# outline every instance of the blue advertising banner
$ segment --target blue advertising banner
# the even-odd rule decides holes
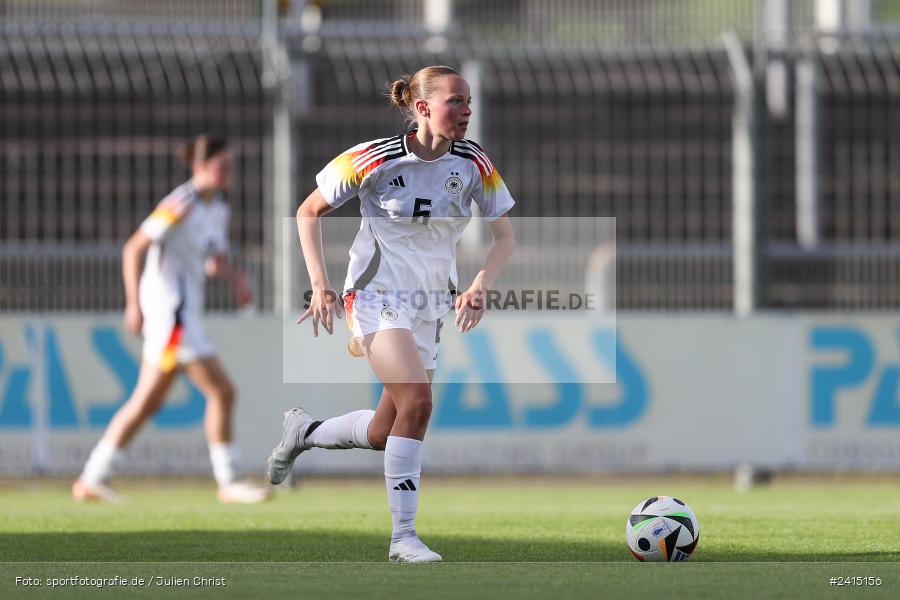
[[[600,327],[575,331],[520,316],[497,315],[466,335],[443,348],[438,368],[456,368],[459,372],[433,385],[434,410],[425,448],[429,469],[447,472],[585,472],[722,469],[745,463],[777,468],[886,470],[900,468],[900,326],[887,316],[845,317],[826,315],[761,316],[741,321],[728,316],[618,315],[618,331]],[[126,401],[138,377],[141,341],[123,332],[117,314],[108,317],[0,318],[0,472],[13,475],[35,472],[76,473],[115,411]],[[242,319],[209,318],[209,332],[239,392],[236,432],[247,468],[257,470],[278,438],[281,412],[300,404],[320,419],[376,404],[382,388],[369,373],[361,384],[356,374],[345,382],[283,383],[285,370],[326,354],[336,371],[368,372],[366,360],[348,356],[344,331],[330,339],[298,336],[290,352],[284,353],[281,320],[261,317]],[[129,450],[128,470],[149,473],[206,472],[209,467],[202,426],[205,404],[202,394],[183,378]],[[304,467],[313,472],[356,472],[378,467],[380,455],[366,451],[320,452],[304,455]],[[525,339],[520,356],[496,356],[491,350],[510,338]],[[503,374],[518,362],[520,369],[540,370],[540,379]],[[615,383],[598,383],[593,368],[611,370]],[[567,339],[594,340],[592,353]]]

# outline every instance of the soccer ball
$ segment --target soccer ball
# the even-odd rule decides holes
[[[626,539],[631,552],[639,561],[664,562],[682,561],[690,558],[696,549],[700,534],[700,526],[695,514],[684,502],[676,498],[664,496],[654,496],[638,504],[631,513],[626,524]]]

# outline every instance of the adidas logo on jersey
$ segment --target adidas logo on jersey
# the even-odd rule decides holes
[[[393,488],[394,490],[411,491],[415,491],[417,489],[411,479],[407,479],[406,481],[401,483]]]
[[[398,176],[389,182],[389,185],[396,187],[406,187],[402,176]]]

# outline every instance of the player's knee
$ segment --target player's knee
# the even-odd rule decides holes
[[[222,392],[222,396],[225,403],[229,408],[233,406],[236,400],[236,392],[235,388],[231,382],[227,381],[223,387]]]
[[[398,413],[403,412],[406,419],[419,424],[427,424],[430,418],[432,407],[432,398],[430,386],[426,385],[420,385],[414,387],[409,393],[403,405],[402,411],[398,408]]]
[[[227,410],[232,408],[236,399],[236,392],[233,385],[230,381],[226,380],[219,383],[211,395],[213,400],[219,404],[223,408]]]
[[[164,395],[154,396],[156,395],[144,399],[140,402],[136,404],[134,412],[135,416],[141,420],[149,418],[156,414],[162,407],[164,400]]]

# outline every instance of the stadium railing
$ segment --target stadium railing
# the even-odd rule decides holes
[[[517,215],[538,218],[611,216],[618,220],[617,285],[619,309],[730,310],[733,302],[732,209],[732,117],[736,101],[726,55],[713,31],[726,26],[744,34],[747,54],[756,59],[755,32],[742,13],[728,13],[724,4],[685,32],[635,2],[539,4],[522,13],[511,3],[455,3],[454,43],[438,54],[423,45],[424,30],[348,32],[339,24],[384,20],[407,7],[407,25],[421,19],[419,2],[371,3],[363,14],[356,2],[326,3],[319,45],[306,44],[309,33],[289,26],[283,31],[292,66],[295,104],[292,108],[296,202],[314,185],[314,174],[334,155],[356,143],[402,130],[402,119],[386,107],[383,83],[426,64],[444,62],[478,74],[478,135],[518,200]],[[0,44],[0,173],[3,214],[0,223],[0,263],[4,279],[0,310],[115,310],[121,301],[117,248],[161,197],[187,176],[173,155],[178,144],[200,130],[215,130],[233,139],[239,159],[237,185],[230,196],[234,215],[231,232],[238,261],[250,268],[262,311],[274,310],[272,224],[291,214],[275,215],[265,182],[272,118],[272,91],[265,85],[257,10],[237,0],[226,5],[221,19],[205,19],[219,10],[204,2],[189,10],[168,2],[166,10],[190,12],[175,24],[165,18],[69,19],[60,4],[32,2],[50,17],[5,2]],[[900,229],[898,120],[893,109],[900,94],[900,37],[887,31],[828,47],[786,47],[777,55],[793,74],[801,61],[812,61],[816,68],[818,225],[820,242],[812,249],[798,244],[796,109],[791,95],[786,113],[770,113],[759,94],[757,142],[760,240],[761,308],[884,309],[900,305],[894,290],[900,255],[892,242]],[[581,37],[566,34],[575,21],[589,22],[593,11],[605,11],[605,23],[629,22],[633,44],[598,30]],[[90,293],[56,294],[53,279],[75,261]],[[799,3],[792,26],[801,33],[809,27],[808,3]],[[211,309],[228,309],[227,295],[210,294]],[[40,272],[48,280],[46,291],[33,288]],[[757,72],[756,85],[765,92],[765,74]],[[510,266],[525,281],[530,274],[514,264]],[[118,3],[125,16],[133,3]]]

